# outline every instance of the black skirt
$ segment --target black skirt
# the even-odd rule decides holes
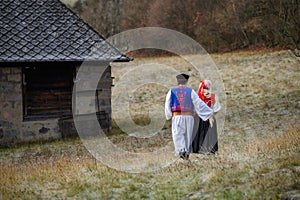
[[[219,150],[218,149],[218,143],[217,126],[216,119],[214,119],[214,123],[212,128],[210,125],[209,121],[204,121],[200,118],[197,115],[194,120],[195,124],[194,125],[193,135],[192,146],[192,152],[195,153],[214,153]]]

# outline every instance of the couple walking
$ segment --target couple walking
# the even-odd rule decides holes
[[[208,80],[200,81],[198,94],[191,88],[187,86],[189,76],[185,74],[180,74],[176,76],[178,86],[170,89],[166,96],[165,111],[166,119],[168,120],[172,118],[172,136],[175,148],[175,152],[183,159],[189,159],[190,153],[214,153],[218,150],[216,121],[213,115],[221,109],[220,105],[216,99],[215,94],[211,93],[212,83]]]

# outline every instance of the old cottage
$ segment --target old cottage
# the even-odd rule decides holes
[[[106,129],[111,129],[111,107],[110,100],[112,80],[109,63],[113,61],[130,61],[127,57],[105,42],[104,38],[58,0],[1,0],[0,5],[0,118],[0,145],[8,145],[26,141],[37,141],[61,138],[69,134],[70,126],[65,124],[72,119],[72,91],[77,72],[82,62],[90,62],[93,67],[105,69],[99,82],[95,97],[97,112],[101,126]]]

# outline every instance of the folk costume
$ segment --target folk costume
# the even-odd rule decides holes
[[[200,119],[200,118],[196,116],[195,119],[194,129],[193,133],[192,152],[195,153],[211,153],[216,154],[214,153],[218,151],[218,144],[217,125],[216,121],[215,116],[214,116],[207,120]],[[204,101],[209,107],[213,109],[214,113],[217,113],[221,108],[220,104],[218,101],[217,96],[213,93],[211,91],[212,85],[211,81],[207,80],[201,80],[199,86],[198,95],[202,101]]]
[[[167,120],[172,119],[172,136],[175,148],[175,152],[180,155],[180,157],[184,159],[188,159],[191,152],[192,136],[193,132],[194,120],[194,112],[196,112],[199,117],[205,121],[211,117],[214,111],[206,105],[198,96],[196,92],[193,89],[186,86],[189,76],[185,74],[181,74],[177,76],[176,75],[178,86],[170,89],[167,94],[165,104],[165,115]]]

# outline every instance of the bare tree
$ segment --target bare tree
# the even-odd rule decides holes
[[[78,0],[73,9],[88,23],[96,30],[100,33],[105,37],[108,37],[120,32],[120,9],[122,5],[123,0],[88,0],[82,1]]]
[[[198,5],[197,1],[191,0],[155,0],[150,6],[148,13],[147,19],[149,26],[158,26],[173,29],[186,34],[194,38],[195,36],[193,24],[194,19],[197,17],[197,13]]]
[[[245,40],[244,46],[249,46],[249,40],[247,35],[243,27],[241,22],[237,11],[236,4],[234,1],[235,0],[230,0],[230,1],[232,5],[233,14],[236,19],[236,21],[245,39],[244,42]]]
[[[148,26],[158,26],[173,29],[188,35],[200,43],[208,52],[229,51],[242,48],[263,46],[268,47],[291,48],[296,56],[300,56],[300,0],[244,0],[240,1],[234,0],[154,0],[79,0],[73,9],[86,21],[95,29],[106,37],[110,36],[124,30]]]
[[[121,14],[120,18],[121,22],[120,21],[121,30],[124,30],[136,28],[148,26],[147,21],[147,13],[149,9],[149,5],[150,5],[152,1],[146,0],[123,0],[123,1],[121,9]]]
[[[265,44],[271,47],[274,46],[284,46],[294,50],[296,56],[300,56],[295,52],[299,52],[300,38],[300,0],[248,0],[245,6],[245,12],[241,14],[244,21],[244,25],[248,36],[250,36],[250,43],[255,44],[260,42]]]

